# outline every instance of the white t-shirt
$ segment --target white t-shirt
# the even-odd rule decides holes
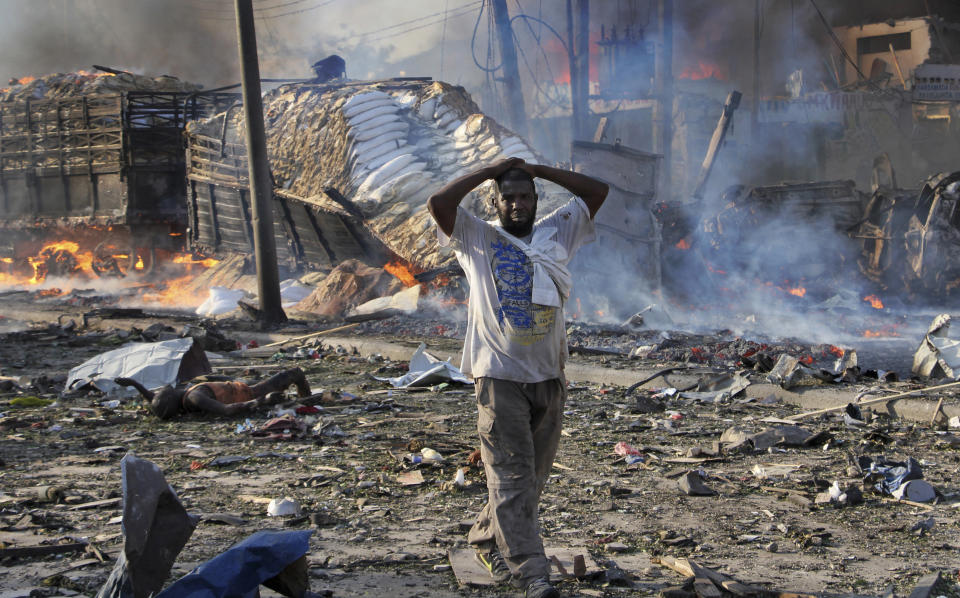
[[[532,304],[533,264],[525,253],[496,230],[500,226],[483,221],[460,206],[452,236],[448,237],[438,228],[440,246],[450,245],[466,275],[470,289],[467,324],[461,370],[472,377],[491,377],[518,382],[533,383],[560,377],[568,354],[563,308]],[[582,199],[574,196],[569,202],[535,223],[534,230],[540,227],[554,227],[556,231],[553,239],[567,251],[567,263],[578,248],[594,239],[594,224]]]

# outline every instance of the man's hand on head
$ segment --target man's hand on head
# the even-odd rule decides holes
[[[525,162],[523,162],[513,167],[524,171],[531,176],[531,178],[539,178],[538,169],[538,165]]]
[[[508,170],[515,168],[522,168],[526,164],[523,159],[515,157],[511,157],[497,161],[489,166],[489,179],[495,179]]]

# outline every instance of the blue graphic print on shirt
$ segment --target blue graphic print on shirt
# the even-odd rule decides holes
[[[533,266],[528,257],[522,250],[503,238],[497,238],[490,243],[491,265],[500,306],[497,316],[497,320],[505,334],[519,344],[528,345],[538,342],[543,339],[556,323],[556,308],[532,304]]]
[[[493,252],[493,270],[500,306],[498,321],[502,327],[504,316],[514,328],[529,329],[534,325],[530,312],[530,301],[532,294],[532,274],[528,268],[529,258],[518,248],[505,240],[497,239],[490,245]]]

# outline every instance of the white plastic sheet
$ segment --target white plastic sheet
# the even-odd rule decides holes
[[[443,361],[425,352],[425,343],[421,343],[411,358],[409,364],[409,373],[401,377],[393,378],[376,378],[382,381],[386,381],[397,388],[430,386],[451,381],[467,384],[473,384],[472,380],[468,378],[455,366],[448,361]]]
[[[115,350],[98,355],[70,370],[64,391],[75,390],[89,384],[106,393],[115,392],[123,388],[113,382],[114,378],[121,377],[132,378],[148,389],[153,389],[168,385],[175,385],[183,358],[191,349],[195,339],[189,337],[152,343],[132,343]],[[128,389],[117,394],[136,394],[136,390]]]
[[[421,285],[415,285],[397,293],[391,296],[377,298],[366,302],[354,308],[347,314],[348,318],[353,317],[370,315],[389,310],[394,310],[401,313],[411,314],[416,312],[417,310],[421,289]]]
[[[196,314],[205,317],[210,317],[230,312],[237,308],[237,302],[244,297],[245,293],[241,290],[234,290],[218,286],[214,286],[209,289],[209,296],[196,310]]]
[[[287,308],[291,307],[307,297],[312,293],[314,287],[301,283],[295,279],[288,279],[280,282],[281,304],[283,308]]]

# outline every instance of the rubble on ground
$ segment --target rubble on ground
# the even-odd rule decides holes
[[[261,530],[313,531],[305,563],[313,592],[348,596],[364,585],[427,597],[500,595],[498,587],[459,589],[447,556],[465,548],[465,523],[485,498],[483,469],[475,458],[475,406],[471,388],[448,380],[417,388],[396,388],[376,378],[402,378],[420,340],[441,359],[458,352],[463,323],[402,315],[352,328],[357,343],[385,342],[407,349],[394,358],[315,337],[275,348],[239,325],[219,320],[216,330],[244,350],[220,350],[210,359],[214,372],[254,381],[296,364],[304,369],[316,394],[234,420],[192,415],[176,421],[157,421],[137,398],[108,399],[96,390],[60,395],[67,371],[84,360],[131,340],[160,340],[167,335],[202,336],[196,329],[213,326],[195,317],[183,322],[152,318],[134,329],[117,326],[122,320],[91,318],[87,329],[73,316],[60,325],[46,325],[0,335],[0,536],[0,591],[95,594],[103,585],[123,550],[121,460],[129,451],[158,465],[187,512],[201,518],[168,577],[167,585]],[[553,570],[564,592],[575,595],[651,595],[684,585],[669,564],[717,573],[711,582],[803,593],[879,595],[891,584],[904,596],[936,569],[954,580],[960,439],[944,417],[935,422],[893,419],[882,410],[861,411],[862,425],[849,425],[842,410],[793,421],[805,409],[779,399],[764,372],[750,369],[742,357],[757,341],[670,333],[676,353],[638,355],[585,352],[571,357],[563,440],[541,504],[545,544],[563,549]],[[571,344],[599,347],[605,339],[634,345],[660,333],[572,324]],[[752,382],[742,391],[709,403],[684,396],[684,388],[738,374]],[[906,390],[919,387],[916,381],[893,382],[864,378],[830,383],[831,392],[853,394],[877,389]],[[793,341],[768,344],[772,359],[780,352],[815,357],[813,367],[832,367],[837,355]],[[715,350],[703,361],[684,359],[697,346],[719,349],[726,342],[738,350]],[[674,369],[634,388],[613,381]],[[863,371],[883,364],[857,346]],[[606,379],[601,383],[577,378],[591,367]],[[924,490],[927,484],[936,495],[926,503],[910,499]],[[953,410],[957,396],[947,389],[939,394]],[[906,344],[906,377],[916,339]],[[577,576],[576,555],[586,559]],[[908,473],[898,484],[896,466]]]

